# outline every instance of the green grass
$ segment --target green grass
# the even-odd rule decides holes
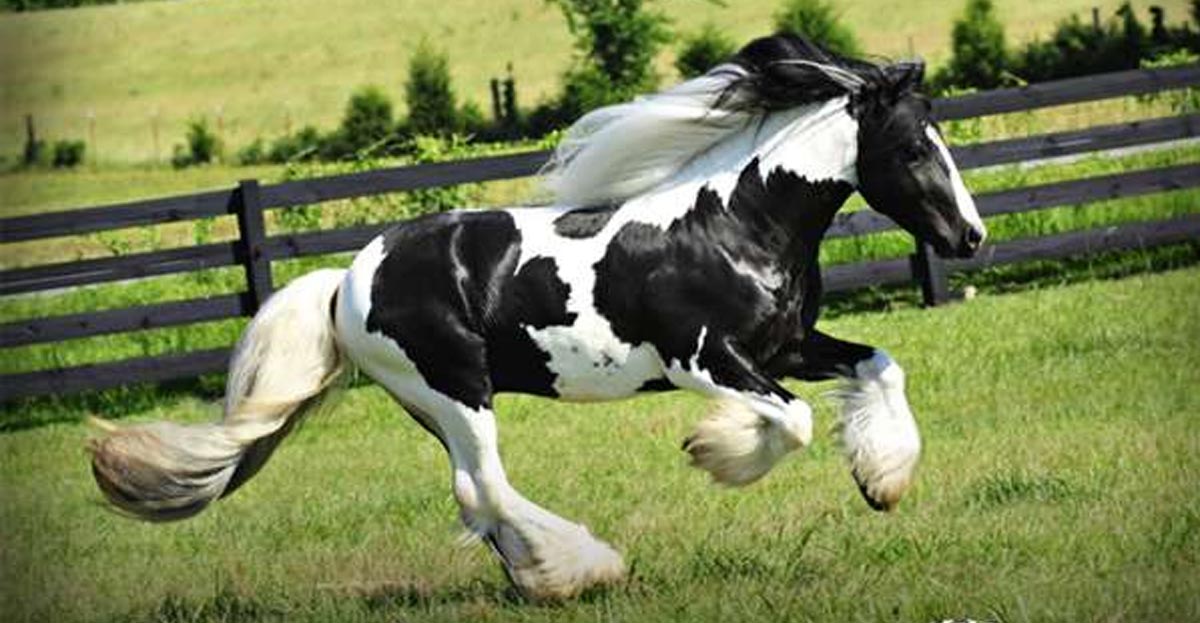
[[[233,150],[260,136],[275,137],[309,122],[328,129],[337,122],[352,91],[366,84],[380,84],[399,106],[409,56],[424,36],[448,52],[457,93],[488,108],[488,80],[502,75],[512,63],[520,105],[528,107],[557,92],[559,76],[572,60],[571,40],[558,9],[541,0],[411,0],[401,4],[355,0],[207,0],[203,2],[148,2],[61,11],[0,13],[0,155],[16,160],[24,140],[24,114],[35,114],[40,134],[51,141],[64,138],[87,139],[89,156],[105,163],[167,162],[174,144],[182,142],[188,119],[206,116]],[[902,57],[914,52],[937,64],[947,59],[952,21],[962,11],[963,1],[911,0],[898,12],[870,0],[847,0],[836,4],[844,20],[856,31],[867,53]],[[679,32],[693,32],[705,21],[713,21],[740,43],[769,32],[779,0],[708,2],[701,0],[664,0],[657,4],[674,20]],[[997,6],[1012,44],[1051,33],[1055,22],[1075,12],[1088,16],[1095,5],[1108,17],[1120,0],[1061,0],[1053,3],[1018,0]],[[1160,1],[1172,23],[1187,18],[1186,1]],[[659,62],[666,80],[674,80],[669,49]],[[1143,22],[1149,1],[1137,4]]]
[[[0,175],[0,218],[104,205],[137,200],[196,193],[235,186],[239,180],[255,178],[264,182],[277,181],[282,173],[282,166],[255,166],[251,167],[213,166],[194,167],[180,170],[148,167],[109,167],[101,169],[84,168],[73,171],[49,170],[31,170]]]
[[[441,448],[373,386],[350,390],[333,413],[307,422],[250,485],[191,522],[150,526],[115,516],[99,507],[81,447],[87,433],[79,423],[66,423],[0,434],[0,552],[0,607],[9,621],[657,621],[938,621],[958,616],[1003,622],[1184,621],[1200,618],[1200,506],[1192,488],[1200,475],[1200,436],[1195,425],[1200,385],[1200,267],[979,299],[947,308],[843,316],[823,324],[834,335],[884,346],[907,368],[910,398],[924,433],[925,453],[916,488],[895,514],[881,515],[866,509],[827,433],[754,487],[722,490],[686,466],[677,444],[704,411],[703,401],[682,392],[613,403],[573,405],[523,397],[502,397],[498,407],[503,450],[512,481],[529,497],[588,525],[623,551],[634,572],[629,583],[561,606],[533,607],[512,599],[502,574],[482,547],[454,548],[458,528]],[[217,406],[195,398],[163,399],[129,418],[199,420],[216,416]],[[833,424],[823,385],[794,385],[816,406],[819,432]]]

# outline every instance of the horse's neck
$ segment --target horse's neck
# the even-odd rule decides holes
[[[760,210],[770,214],[771,220],[785,228],[786,232],[771,232],[771,238],[778,240],[778,233],[786,234],[789,244],[800,241],[814,255],[816,246],[837,211],[856,185],[857,123],[846,109],[846,97],[798,109],[766,115],[694,159],[663,184],[627,203],[623,209],[637,220],[655,222],[665,227],[701,207],[699,199],[704,189],[713,192],[733,218],[753,218],[752,213]]]

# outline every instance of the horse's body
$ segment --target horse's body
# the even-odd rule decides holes
[[[453,489],[467,527],[488,541],[519,588],[532,597],[563,597],[622,576],[621,557],[580,527],[528,501],[508,483],[498,453],[492,398],[497,392],[520,392],[573,400],[609,400],[644,392],[688,388],[721,400],[722,407],[684,443],[695,463],[726,484],[744,485],[763,476],[783,455],[812,441],[811,409],[777,381],[783,377],[848,379],[842,417],[843,441],[862,494],[874,508],[893,508],[909,484],[921,443],[903,392],[903,372],[883,351],[826,337],[815,328],[821,291],[817,254],[821,236],[853,190],[946,253],[970,254],[979,245],[984,231],[943,143],[910,91],[919,74],[903,68],[897,74],[834,57],[795,38],[777,37],[750,44],[737,60],[684,89],[586,117],[560,154],[555,180],[562,206],[445,213],[398,224],[367,245],[347,271],[319,271],[298,280],[273,297],[249,326],[232,363],[225,421],[202,428],[158,424],[121,430],[93,445],[96,478],[113,503],[152,520],[191,516],[253,475],[293,424],[349,362],[382,385],[447,448],[453,466]],[[655,135],[674,117],[685,132]],[[921,151],[916,157],[896,155],[905,149]],[[808,88],[799,98],[786,89]]]
[[[810,328],[815,320],[820,284],[815,259],[820,236],[852,188],[845,176],[854,159],[840,153],[804,172],[783,168],[775,154],[761,154],[735,140],[687,166],[658,190],[619,205],[519,208],[504,211],[454,212],[401,223],[371,242],[351,266],[337,316],[339,334],[351,344],[351,357],[360,348],[388,359],[403,353],[439,391],[473,408],[489,403],[492,392],[524,392],[573,400],[619,399],[645,389],[664,389],[678,385],[669,378],[690,368],[700,355],[701,331],[714,340],[732,338],[748,350],[744,354],[764,366],[787,340]],[[825,142],[841,138],[822,127]],[[844,109],[844,102],[833,102],[823,108]]]

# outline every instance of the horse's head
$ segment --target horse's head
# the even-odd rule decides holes
[[[917,238],[932,245],[937,253],[944,257],[970,257],[976,252],[986,235],[986,229],[936,124],[931,118],[930,101],[913,90],[922,80],[923,65],[919,63],[899,63],[882,68],[885,79],[880,87],[861,93],[856,104],[859,126],[857,167],[858,189],[871,207],[888,216]]]

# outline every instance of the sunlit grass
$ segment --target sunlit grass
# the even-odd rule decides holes
[[[926,449],[917,487],[894,515],[877,515],[863,504],[827,432],[834,418],[822,385],[793,385],[817,407],[817,440],[810,449],[787,460],[766,480],[744,490],[720,490],[687,466],[678,444],[705,407],[691,394],[673,393],[614,403],[575,405],[522,397],[502,397],[498,405],[503,453],[513,482],[532,499],[585,524],[622,550],[635,571],[630,583],[564,606],[533,607],[514,600],[484,547],[455,548],[457,525],[443,450],[374,386],[350,390],[332,413],[307,423],[250,485],[194,520],[168,525],[144,525],[107,513],[98,505],[81,447],[84,427],[71,422],[0,435],[4,565],[0,566],[0,604],[7,620],[229,621],[233,620],[368,621],[696,621],[700,620],[935,621],[958,617],[1011,622],[1193,620],[1200,614],[1200,512],[1191,485],[1200,475],[1200,435],[1195,430],[1200,363],[1200,270],[1192,269],[978,299],[948,308],[848,315],[822,324],[832,334],[887,347],[908,372],[910,398],[922,426]],[[130,418],[192,420],[217,416],[215,403],[165,397]]]

